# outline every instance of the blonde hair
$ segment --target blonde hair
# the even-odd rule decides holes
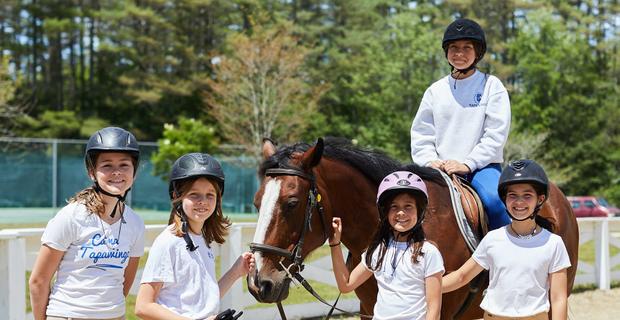
[[[105,212],[105,205],[101,196],[94,188],[93,186],[84,189],[80,191],[73,196],[68,200],[69,204],[74,202],[84,204],[90,214],[96,214],[102,216]]]
[[[175,181],[175,192],[173,193],[172,208],[169,219],[168,224],[173,226],[171,232],[178,237],[182,237],[184,233],[182,229],[182,222],[180,216],[181,212],[177,212],[177,207],[181,207],[183,198],[186,196],[194,182],[201,178],[205,178],[212,184],[216,191],[217,197],[216,207],[213,213],[204,223],[201,229],[201,234],[208,246],[214,241],[219,244],[224,243],[231,223],[228,217],[223,216],[221,205],[222,200],[221,195],[222,194],[219,183],[213,178],[206,176],[199,176]]]

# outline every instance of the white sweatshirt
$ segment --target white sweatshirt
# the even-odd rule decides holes
[[[473,171],[482,168],[491,163],[503,163],[503,149],[508,137],[511,118],[510,103],[507,91],[499,79],[476,70],[473,75],[465,79],[456,80],[450,75],[435,82],[426,90],[411,127],[411,152],[413,161],[419,165],[425,166],[435,160],[456,160],[467,165]]]

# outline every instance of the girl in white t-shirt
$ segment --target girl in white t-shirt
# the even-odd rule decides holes
[[[441,277],[444,271],[442,255],[433,244],[425,240],[425,236],[421,226],[428,201],[426,185],[419,176],[407,171],[396,171],[383,178],[378,190],[377,201],[381,218],[380,224],[367,251],[362,257],[362,262],[349,272],[346,266],[339,246],[342,230],[341,218],[334,217],[332,223],[334,234],[329,240],[334,274],[340,291],[344,293],[350,292],[362,284],[374,274],[378,285],[377,301],[374,307],[373,319],[379,320],[384,319],[439,319],[441,306]]]
[[[489,232],[483,239],[471,258],[460,268],[444,277],[442,288],[445,293],[458,289],[470,281],[483,270],[489,270],[489,284],[480,307],[485,311],[484,319],[533,319],[537,320],[548,319],[548,312],[551,306],[553,320],[567,320],[567,268],[571,266],[565,245],[558,235],[551,233],[553,225],[537,214],[548,196],[548,179],[543,169],[532,160],[518,160],[510,163],[503,171],[499,181],[498,192],[505,204],[512,221],[509,225]]]
[[[219,302],[235,281],[249,272],[254,266],[254,258],[250,252],[243,253],[229,270],[217,281],[215,271],[215,257],[210,246],[212,242],[223,243],[231,222],[222,214],[221,199],[224,189],[224,174],[218,161],[209,155],[202,153],[189,153],[177,159],[173,165],[170,179],[169,190],[172,206],[168,227],[155,240],[149,252],[149,256],[143,272],[135,309],[137,316],[146,319],[214,319],[219,311]]]
[[[35,320],[76,318],[85,319],[123,319],[125,312],[125,298],[134,280],[140,257],[143,253],[144,222],[123,202],[132,186],[139,161],[139,150],[137,141],[132,134],[122,128],[108,127],[98,131],[90,137],[86,147],[85,161],[88,174],[94,185],[79,192],[69,200],[69,204],[60,210],[56,216],[50,220],[41,239],[42,245],[34,265],[29,282],[33,315]],[[56,272],[56,279],[52,288],[49,283]]]

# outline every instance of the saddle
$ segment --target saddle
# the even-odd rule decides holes
[[[459,190],[461,197],[461,204],[468,221],[472,224],[472,228],[478,229],[480,236],[482,237],[488,233],[488,223],[482,202],[476,191],[470,183],[462,177],[457,175],[452,175],[452,181],[455,187]]]
[[[457,175],[453,175],[450,177],[442,171],[440,171],[445,181],[449,188],[453,207],[459,228],[470,250],[473,252],[482,238],[488,231],[487,220],[483,205],[479,197],[476,192],[467,180]]]

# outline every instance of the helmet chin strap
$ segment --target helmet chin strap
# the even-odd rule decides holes
[[[464,69],[458,69],[451,65],[452,69],[453,70],[452,74],[458,73],[457,77],[455,77],[454,85],[453,85],[455,90],[456,88],[456,82],[459,80],[460,76],[460,75],[464,75],[471,70],[475,69],[476,67],[477,62],[476,60],[473,64],[468,67]],[[455,73],[454,71],[455,69],[456,71]]]
[[[464,69],[459,69],[452,66],[453,69],[458,71],[460,73],[465,74],[471,70],[475,69],[477,64],[477,61],[473,63],[468,67]]]
[[[189,228],[188,224],[187,217],[182,207],[182,203],[178,203],[175,207],[176,214],[180,217],[182,223],[181,228],[182,233],[183,231],[183,238],[186,243],[186,249],[190,251],[194,251],[200,246],[195,246],[189,234]]]
[[[124,206],[121,207],[121,203],[124,204],[126,197],[128,193],[131,189],[131,187],[127,189],[123,195],[118,195],[110,193],[101,188],[97,181],[94,181],[94,186],[93,186],[96,192],[112,197],[117,198],[117,201],[114,207],[110,216],[114,218],[117,208],[118,208],[122,218],[122,216],[124,212]]]
[[[546,199],[544,200],[538,204],[536,206],[531,215],[521,219],[519,219],[513,216],[507,208],[506,211],[512,220],[520,221],[524,221],[530,219],[534,220],[540,210]]]

